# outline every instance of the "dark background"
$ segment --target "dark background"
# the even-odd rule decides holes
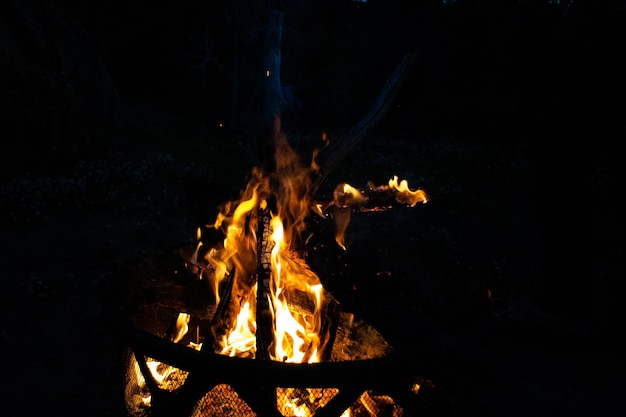
[[[284,11],[281,75],[284,129],[293,145],[304,151],[316,146],[325,131],[333,141],[362,118],[405,53],[419,51],[418,58],[383,121],[326,180],[329,188],[344,180],[361,187],[368,180],[383,184],[394,173],[428,192],[432,201],[411,210],[355,218],[349,235],[350,249],[340,257],[346,271],[329,273],[328,283],[346,308],[361,314],[398,348],[424,359],[424,371],[446,394],[433,405],[433,413],[453,415],[616,415],[621,407],[621,303],[618,279],[622,274],[622,155],[617,146],[625,137],[623,41],[626,5],[622,2],[534,1],[242,1],[8,1],[0,4],[0,90],[2,130],[0,208],[3,229],[1,330],[5,407],[13,404],[20,410],[3,415],[33,415],[40,409],[65,415],[122,415],[118,338],[105,319],[103,294],[114,279],[115,263],[137,251],[163,248],[190,241],[196,226],[212,217],[217,205],[236,196],[250,170],[261,159],[264,37],[269,9]]]

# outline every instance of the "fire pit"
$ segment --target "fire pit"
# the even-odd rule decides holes
[[[348,184],[339,184],[328,201],[313,201],[315,164],[304,168],[278,128],[275,132],[275,167],[269,172],[255,168],[239,199],[222,204],[215,223],[198,227],[196,242],[134,259],[119,270],[119,281],[125,285],[112,315],[125,343],[124,362],[124,400],[128,416],[396,416],[417,415],[432,384],[421,375],[415,359],[391,347],[381,334],[354,314],[341,310],[341,304],[324,285],[325,280],[312,270],[307,261],[318,246],[311,243],[311,237],[332,229],[331,239],[317,239],[346,251],[345,234],[353,212],[389,210],[397,205],[412,207],[428,200],[423,190],[411,190],[407,183],[394,176],[383,186],[369,185],[367,190],[359,190]]]
[[[211,321],[212,306],[202,304],[200,298],[203,294],[202,286],[192,284],[190,276],[186,275],[178,250],[170,250],[146,258],[137,266],[162,268],[165,260],[174,266],[178,261],[181,268],[171,268],[169,277],[147,280],[156,286],[153,293],[145,296],[154,297],[153,303],[135,311],[119,310],[115,317],[124,342],[124,401],[129,416],[215,415],[250,416],[258,415],[295,416],[301,415],[330,416],[349,415],[386,416],[413,415],[420,407],[430,386],[420,374],[417,362],[392,348],[375,329],[350,313],[341,312],[331,355],[327,361],[315,363],[286,363],[266,359],[233,357],[198,349],[197,345],[208,338],[201,334]],[[175,342],[179,331],[175,323],[184,323],[189,330],[183,338]],[[180,312],[181,304],[169,299],[173,295],[188,303],[185,314]],[[153,276],[154,270],[143,270]]]

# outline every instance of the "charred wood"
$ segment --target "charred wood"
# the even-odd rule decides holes
[[[325,204],[325,211],[331,208],[345,208],[357,212],[368,212],[385,211],[393,208],[409,206],[413,206],[419,202],[425,203],[428,199],[426,193],[421,190],[403,192],[385,187],[370,188],[366,190],[347,192],[339,190],[342,186],[340,185],[334,194],[332,201]]]
[[[269,359],[269,349],[272,339],[273,323],[269,300],[270,294],[270,287],[271,271],[270,258],[272,247],[270,237],[271,233],[270,216],[269,212],[260,209],[258,221],[257,238],[257,254],[258,258],[257,275],[257,308],[256,315],[257,323],[256,342],[257,358],[262,359]]]

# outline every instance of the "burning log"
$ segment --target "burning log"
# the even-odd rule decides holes
[[[210,347],[218,351],[223,350],[228,343],[224,341],[232,330],[237,326],[239,332],[244,340],[238,342],[243,343],[246,339],[249,345],[254,332],[250,327],[252,323],[245,323],[239,316],[249,303],[254,303],[253,290],[256,283],[254,252],[238,251],[232,258],[233,266],[223,279],[219,280],[216,288],[219,292],[218,301],[215,314],[211,322],[211,337],[203,346],[203,351]],[[247,351],[239,346],[238,352]],[[248,354],[253,356],[255,350],[251,350]],[[217,279],[214,275],[212,279]],[[246,334],[247,338],[242,335]]]
[[[249,297],[249,290],[248,292],[233,288],[235,284],[235,273],[231,273],[226,277],[224,285],[221,288],[221,292],[220,301],[217,306],[215,313],[211,321],[210,332],[211,337],[203,344],[203,350],[210,348],[219,352],[220,348],[219,342],[225,337],[234,326],[235,321],[239,314],[242,305]],[[249,355],[254,355],[253,350]],[[249,288],[254,284],[251,282]]]
[[[326,204],[326,209],[332,207],[349,208],[353,211],[366,212],[379,211],[383,211],[400,206],[408,206],[413,207],[418,203],[425,203],[429,200],[427,195],[422,189],[410,190],[407,180],[403,180],[398,183],[398,177],[394,176],[387,185],[375,186],[372,182],[368,182],[368,190],[359,190],[346,183],[338,185],[333,192],[333,200]]]
[[[335,241],[345,250],[344,237],[353,212],[376,212],[385,211],[398,206],[414,206],[419,202],[424,203],[428,202],[428,196],[422,189],[411,190],[406,180],[399,181],[395,175],[386,185],[376,186],[369,181],[367,191],[360,191],[346,183],[338,185],[334,190],[332,200],[324,205],[318,214],[324,216],[329,213],[335,222]]]

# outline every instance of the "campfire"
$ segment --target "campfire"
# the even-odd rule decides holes
[[[420,387],[426,383],[381,334],[354,314],[341,310],[341,304],[325,286],[325,277],[318,275],[307,262],[317,248],[310,243],[312,234],[333,230],[327,242],[347,252],[346,232],[353,213],[390,210],[398,206],[413,207],[428,200],[426,193],[393,175],[385,185],[368,184],[367,189],[360,190],[347,183],[339,184],[328,199],[314,200],[318,170],[314,151],[311,163],[305,165],[289,144],[277,121],[274,131],[274,159],[271,169],[253,168],[248,181],[236,200],[221,203],[215,222],[198,227],[195,242],[137,262],[127,272],[127,286],[120,314],[120,325],[128,345],[125,360],[125,404],[129,415],[248,416],[264,415],[287,416],[402,416],[414,405]]]

